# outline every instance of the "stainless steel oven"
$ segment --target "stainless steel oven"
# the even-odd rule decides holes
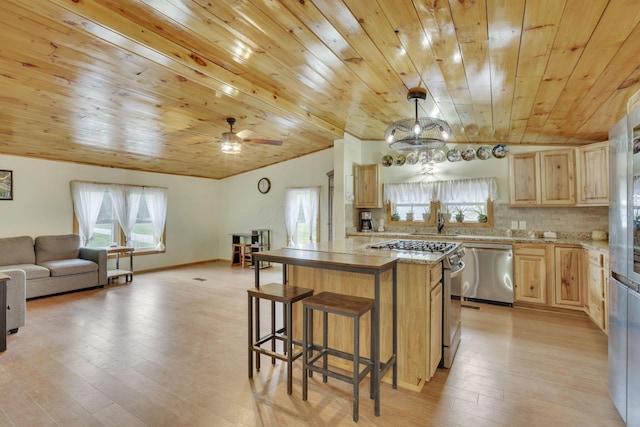
[[[462,286],[462,274],[465,267],[464,262],[460,261],[449,268],[443,268],[443,358],[440,366],[446,368],[450,368],[461,340],[461,316],[462,300],[461,296]]]

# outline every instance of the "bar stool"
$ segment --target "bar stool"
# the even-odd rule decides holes
[[[275,364],[275,359],[286,361],[287,365],[287,393],[292,394],[292,363],[303,354],[302,350],[294,354],[293,344],[302,344],[293,340],[292,335],[292,307],[295,302],[302,300],[313,295],[313,289],[273,283],[254,288],[247,289],[248,295],[248,367],[249,378],[253,378],[253,354],[256,354],[256,370],[260,370],[260,355],[264,354],[272,357],[272,364]],[[257,306],[261,298],[271,301],[271,331],[260,338],[260,325],[259,316],[253,316],[254,312],[253,306],[254,298]],[[281,329],[276,328],[275,302],[282,303],[284,308],[284,325]],[[283,350],[280,354],[276,350],[276,344],[278,340],[283,342]],[[262,348],[262,344],[271,342],[271,349]]]
[[[329,292],[322,292],[303,300],[303,365],[303,401],[307,400],[308,377],[312,376],[313,372],[321,373],[326,384],[328,376],[353,384],[353,421],[357,423],[359,415],[359,384],[370,372],[370,398],[375,400],[377,408],[379,404],[379,378],[373,371],[374,361],[359,355],[359,325],[360,319],[366,312],[371,312],[371,331],[374,331],[373,316],[374,300],[372,299]],[[329,313],[353,318],[353,354],[328,347],[328,330],[327,326]],[[329,368],[327,361],[329,355],[354,362],[351,376],[345,375]],[[313,340],[313,310],[322,312],[322,346],[315,344]],[[375,355],[372,336],[370,339],[370,350],[371,358]],[[360,365],[364,365],[364,369],[360,370]],[[321,360],[321,366],[317,365]]]
[[[251,245],[242,243],[233,243],[232,247],[231,266],[242,265],[243,269],[246,265],[251,266]]]

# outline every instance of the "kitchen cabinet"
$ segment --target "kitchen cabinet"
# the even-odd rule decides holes
[[[540,176],[539,155],[535,152],[529,152],[510,155],[509,157],[510,205],[516,206],[539,205],[541,200],[540,187]]]
[[[609,206],[609,145],[608,140],[604,142],[586,145],[576,149],[576,183],[577,205],[582,206]]]
[[[381,164],[368,164],[360,165],[356,164],[354,167],[354,208],[379,208],[383,207],[382,201]]]
[[[608,280],[609,263],[607,254],[596,250],[585,250],[587,268],[585,269],[587,276],[587,288],[586,305],[585,309],[594,323],[606,333],[608,332],[608,289],[609,285]]]
[[[583,293],[581,284],[582,258],[583,250],[579,247],[572,247],[556,246],[554,249],[555,263],[555,274],[554,289],[552,301],[552,306],[567,308],[572,309],[583,310]]]
[[[532,245],[524,244],[514,244],[514,279],[515,293],[514,298],[515,302],[523,302],[544,305],[547,303],[547,286],[551,279],[548,264],[548,260],[552,258],[547,255],[552,252],[552,245],[536,244]]]
[[[509,170],[510,206],[571,206],[576,204],[575,189],[575,154],[574,149],[553,150],[513,154],[509,156]]]

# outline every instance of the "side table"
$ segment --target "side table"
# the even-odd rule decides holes
[[[116,262],[115,269],[109,270],[107,272],[108,283],[113,283],[113,281],[121,276],[125,276],[125,282],[131,282],[133,277],[133,254],[135,249],[133,247],[117,246],[112,246],[110,247],[106,247],[107,255],[115,254],[115,258]],[[120,258],[121,254],[129,254],[129,270],[120,269]]]

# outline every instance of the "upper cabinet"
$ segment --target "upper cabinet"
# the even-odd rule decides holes
[[[609,202],[609,186],[608,141],[575,148],[513,154],[509,156],[509,169],[510,205],[515,207],[546,206],[607,206]]]
[[[541,200],[540,189],[540,162],[538,153],[533,152],[509,155],[510,202],[511,205],[518,206],[539,205]]]
[[[575,189],[575,158],[574,149],[555,150],[514,154],[509,156],[510,202],[511,206],[532,206],[536,205],[549,206],[571,206],[576,204]]]
[[[576,150],[577,160],[576,158],[577,180],[577,204],[583,206],[608,206],[609,202],[609,159],[608,140],[600,143],[592,144],[580,147]]]
[[[355,191],[354,208],[379,208],[383,207],[382,198],[381,171],[381,164],[370,164],[360,165],[356,164],[354,167],[354,187]]]

